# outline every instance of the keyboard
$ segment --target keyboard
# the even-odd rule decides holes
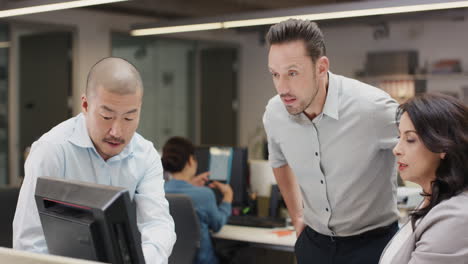
[[[245,216],[231,216],[229,219],[227,224],[231,225],[246,226],[253,227],[270,228],[285,227],[286,221],[282,218],[262,217],[247,215],[243,215]]]

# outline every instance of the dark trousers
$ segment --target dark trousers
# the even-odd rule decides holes
[[[381,253],[387,244],[398,230],[398,224],[396,222],[391,225],[366,232],[358,235],[346,237],[332,237],[320,234],[307,226],[298,238],[295,247],[295,252],[298,264],[378,264]]]

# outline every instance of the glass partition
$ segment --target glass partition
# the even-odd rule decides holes
[[[144,93],[142,110],[138,132],[153,143],[157,149],[161,149],[163,144],[168,138],[176,135],[186,137],[194,140],[194,120],[195,116],[194,105],[194,63],[196,42],[188,40],[184,40],[148,38],[137,38],[115,32],[112,36],[112,55],[126,59],[137,67],[142,77],[144,86]]]

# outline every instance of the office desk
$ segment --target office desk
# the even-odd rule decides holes
[[[40,254],[29,252],[16,250],[9,248],[0,247],[0,263],[17,264],[102,264],[102,262],[89,261],[85,260],[71,258],[44,254]]]
[[[274,229],[253,227],[239,226],[230,225],[226,225],[217,233],[213,233],[211,237],[218,239],[231,240],[243,242],[248,243],[255,247],[261,247],[269,249],[285,251],[292,252],[294,251],[294,245],[296,241],[296,233],[294,232],[288,235],[283,236],[279,236],[273,231],[284,230],[284,228],[278,229]]]

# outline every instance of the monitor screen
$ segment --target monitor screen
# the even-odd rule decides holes
[[[141,238],[136,225],[135,209],[132,204],[127,190],[123,188],[47,177],[38,177],[35,198],[48,249],[50,254],[118,264],[144,263],[144,259],[141,246]]]
[[[222,182],[228,182],[233,190],[234,194],[233,201],[233,206],[245,206],[248,201],[248,194],[247,190],[248,186],[248,153],[246,148],[234,147],[228,149],[232,150],[232,154],[230,162],[230,167],[229,171],[230,175],[225,177],[230,179]],[[216,178],[224,177],[216,174],[214,179],[211,174],[210,168],[217,166],[222,168],[226,168],[226,160],[224,159],[212,159],[210,151],[214,147],[206,146],[200,146],[195,148],[195,153],[198,163],[197,174],[210,171],[210,180],[217,180]],[[225,165],[221,165],[215,163],[224,163]],[[224,147],[215,147],[218,148],[227,149]]]
[[[225,183],[229,183],[231,175],[232,167],[233,152],[233,148],[229,147],[209,147],[209,166],[210,176],[209,176],[211,180],[220,181]]]

